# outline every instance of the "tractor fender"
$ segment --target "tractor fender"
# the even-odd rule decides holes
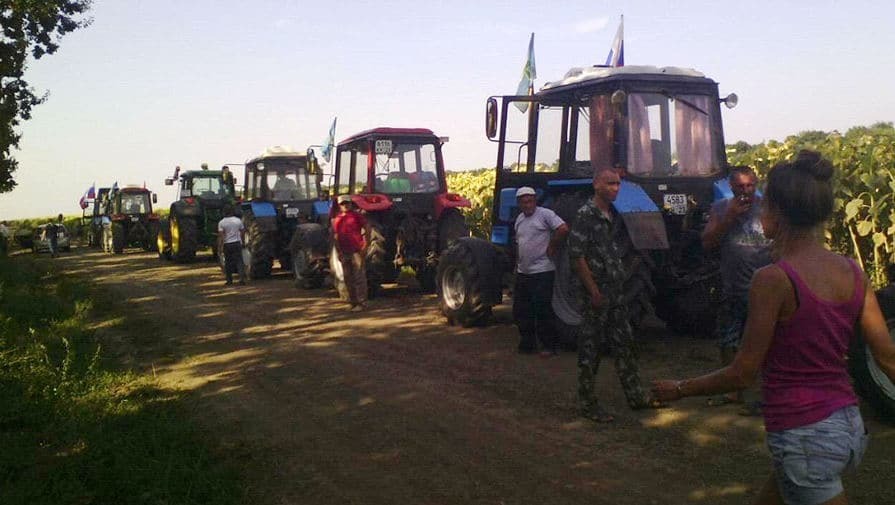
[[[471,207],[470,201],[461,195],[454,193],[444,193],[436,195],[434,205],[434,216],[437,221],[445,209],[454,208],[467,208]]]
[[[327,199],[322,201],[315,201],[312,206],[312,219],[316,219],[323,216],[329,216],[331,211],[332,204],[331,200]]]
[[[634,247],[639,250],[650,249],[648,250],[669,249],[668,235],[662,213],[657,206],[641,186],[626,180],[622,180],[617,198],[613,205],[625,223],[626,229]]]
[[[393,206],[393,202],[387,195],[373,193],[375,194],[356,194],[350,195],[353,202],[358,208],[367,212],[372,212],[388,210]]]
[[[171,214],[175,214],[181,216],[195,217],[200,216],[201,210],[198,204],[196,203],[191,204],[187,202],[181,200],[173,203],[171,207]]]

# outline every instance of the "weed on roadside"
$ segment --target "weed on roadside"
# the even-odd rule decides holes
[[[233,468],[223,467],[212,457],[200,431],[188,421],[188,398],[179,392],[161,389],[151,377],[115,370],[103,361],[104,351],[89,328],[93,305],[87,286],[55,274],[49,263],[21,257],[14,259],[0,259],[0,448],[0,503],[7,504],[143,504],[226,504],[239,502],[240,485]]]

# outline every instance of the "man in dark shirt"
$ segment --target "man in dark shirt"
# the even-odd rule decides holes
[[[760,207],[761,197],[756,193],[757,177],[753,170],[746,166],[731,167],[728,179],[733,196],[714,203],[710,211],[710,217],[702,236],[703,249],[707,250],[720,249],[721,273],[724,295],[724,299],[719,312],[716,331],[722,366],[730,365],[740,345],[748,311],[748,294],[752,276],[756,270],[770,263],[770,242],[764,235],[760,219]],[[741,392],[709,399],[708,404],[712,406],[743,401]],[[759,403],[753,401],[743,410],[743,414],[758,414]]]
[[[617,197],[620,187],[620,178],[612,168],[602,168],[595,171],[593,182],[595,196],[579,209],[568,239],[570,261],[582,285],[585,299],[578,358],[578,401],[581,415],[596,422],[611,422],[615,417],[600,404],[595,393],[595,381],[600,362],[600,344],[606,342],[615,356],[615,368],[629,405],[632,409],[657,408],[665,405],[649,398],[642,388],[637,361],[632,348],[632,331],[622,297],[625,278],[625,268],[613,239],[612,226],[612,203]]]

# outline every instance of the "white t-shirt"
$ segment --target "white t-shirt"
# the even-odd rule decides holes
[[[229,217],[226,217],[221,220],[218,225],[218,233],[223,233],[223,244],[232,243],[241,243],[241,236],[240,232],[244,230],[244,226],[241,220],[233,215]]]
[[[530,217],[520,212],[515,221],[516,240],[518,245],[517,272],[524,274],[532,274],[546,272],[555,270],[555,265],[547,255],[547,250],[553,231],[566,223],[550,209],[540,207],[536,207],[534,212]]]

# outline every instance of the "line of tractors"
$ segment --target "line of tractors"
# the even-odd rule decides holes
[[[366,262],[370,293],[374,297],[382,284],[395,281],[403,269],[412,272],[424,292],[436,292],[442,312],[449,322],[467,326],[488,324],[493,306],[501,303],[515,272],[514,221],[518,213],[514,190],[524,185],[536,189],[539,205],[551,208],[571,224],[579,207],[592,196],[592,175],[595,167],[612,166],[624,179],[615,207],[615,242],[627,270],[625,298],[634,327],[649,313],[656,314],[678,333],[710,335],[721,296],[718,259],[702,249],[700,237],[713,201],[731,196],[720,105],[736,106],[736,95],[719,96],[718,84],[695,70],[675,67],[623,66],[572,68],[561,80],[548,83],[531,95],[489,97],[485,109],[485,136],[498,147],[490,238],[470,237],[461,209],[471,206],[469,200],[447,190],[442,150],[446,140],[423,128],[378,128],[354,134],[336,145],[331,173],[324,174],[312,149],[301,152],[273,148],[244,163],[243,190],[237,195],[234,178],[228,170],[176,172],[165,184],[177,185],[178,199],[171,206],[168,219],[152,218],[149,193],[129,187],[106,194],[110,223],[93,229],[96,243],[119,253],[123,245],[137,244],[167,260],[191,261],[200,248],[210,248],[216,257],[215,234],[224,204],[236,205],[247,230],[244,263],[253,278],[269,276],[276,260],[282,269],[291,271],[296,285],[304,289],[320,288],[328,279],[344,295],[344,279],[330,239],[329,225],[336,197],[347,194],[373,225]],[[566,251],[558,252],[554,307],[564,339],[574,342],[582,311]],[[138,196],[148,213],[132,214],[124,208]],[[883,394],[895,413],[895,400]]]

